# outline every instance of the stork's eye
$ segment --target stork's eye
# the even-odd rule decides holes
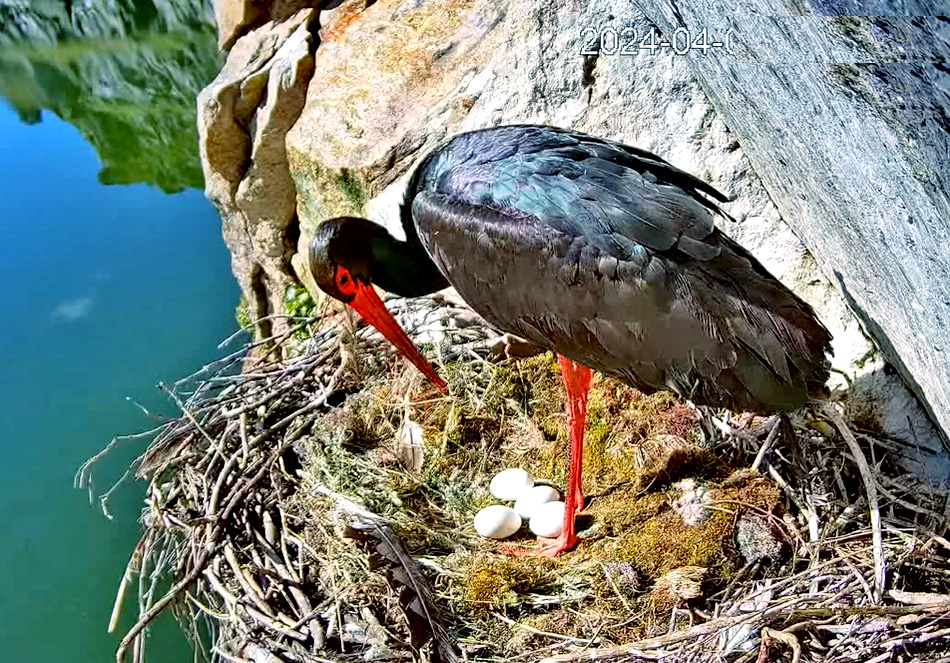
[[[337,266],[335,277],[336,286],[341,294],[348,297],[355,294],[356,288],[356,283],[352,276],[346,268],[341,266]]]

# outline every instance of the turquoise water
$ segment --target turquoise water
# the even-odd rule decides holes
[[[13,111],[0,102],[0,199],[3,203],[0,237],[0,502],[0,646],[5,660],[33,663],[112,661],[119,636],[106,634],[116,588],[137,537],[143,485],[129,482],[114,495],[111,522],[72,485],[78,466],[116,435],[155,425],[127,397],[166,413],[173,412],[154,386],[189,373],[220,354],[215,345],[235,329],[233,313],[238,294],[214,209],[196,189],[168,195],[148,185],[104,186],[97,180],[101,165],[94,150],[73,127],[47,112],[39,124],[24,125]],[[191,660],[190,648],[167,618],[150,637],[150,663]],[[141,448],[132,445],[109,457],[96,473],[97,488],[104,490]],[[131,616],[128,609],[120,626],[128,627]]]

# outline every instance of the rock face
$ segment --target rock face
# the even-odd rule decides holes
[[[219,76],[198,96],[198,124],[207,195],[222,213],[224,239],[232,255],[232,269],[248,302],[250,318],[258,321],[258,334],[264,337],[287,330],[286,321],[268,316],[284,312],[283,298],[288,287],[296,283],[291,274],[290,259],[296,248],[297,225],[295,189],[287,167],[284,139],[303,107],[305,92],[313,70],[311,24],[316,12],[308,9],[281,23],[268,23],[237,40]]]
[[[753,0],[743,3],[749,15],[737,22],[727,18],[725,3],[660,0],[640,4],[667,35],[678,29],[696,35],[704,27],[719,35],[732,28],[734,56],[708,57],[690,54],[688,59],[727,125],[739,135],[742,146],[782,216],[813,253],[823,271],[944,431],[950,431],[950,162],[950,73],[944,64],[950,54],[950,19],[925,16],[936,11],[930,2],[901,2],[901,13],[920,13],[918,17],[795,16],[804,10],[812,14],[830,13],[849,4],[816,0],[805,2]]]
[[[291,18],[302,9],[318,5],[317,1],[299,0],[213,0],[215,19],[218,26],[219,46],[222,50],[230,50],[237,39],[254,29],[270,22],[281,22]]]
[[[429,150],[454,133],[498,124],[532,122],[564,126],[643,147],[708,181],[735,200],[725,206],[732,218],[722,229],[753,251],[767,267],[816,307],[835,337],[835,366],[852,375],[858,366],[897,393],[908,394],[893,376],[883,375],[883,364],[847,306],[854,301],[854,285],[839,293],[823,273],[841,283],[822,251],[810,252],[805,246],[853,242],[854,225],[838,227],[829,221],[842,216],[812,216],[808,233],[784,222],[785,217],[802,217],[803,209],[783,209],[780,176],[759,177],[758,164],[745,149],[746,137],[711,100],[701,66],[667,48],[636,48],[658,20],[627,3],[575,0],[557,6],[501,0],[382,0],[372,4],[351,0],[331,12],[323,12],[304,109],[286,136],[286,155],[297,198],[299,226],[289,225],[283,241],[298,243],[291,261],[298,279],[307,280],[305,253],[314,229],[324,218],[344,214],[364,215],[386,224],[395,235],[401,235],[396,209],[410,168]],[[948,458],[939,438],[914,398],[904,396],[901,414],[923,422],[912,441],[927,452],[917,465],[928,465],[931,457]],[[914,342],[909,335],[900,344],[893,338],[876,339],[891,361],[901,362],[917,384],[934,385],[938,377],[894,354]],[[797,170],[788,173],[844,208],[855,202],[823,184],[795,159]],[[822,152],[809,155],[835,171],[857,170],[863,161],[850,151],[847,162],[836,160],[835,146],[825,144]],[[918,317],[901,332],[890,327],[893,336],[929,323],[905,298],[891,296],[888,303]],[[865,264],[848,268],[868,283],[885,278],[865,255]],[[861,322],[876,337],[883,322],[867,316],[865,307]],[[947,229],[921,223],[919,244],[926,229],[936,241]],[[775,133],[768,149],[782,157],[783,134]],[[887,182],[892,189],[900,188],[902,173],[894,170]],[[772,113],[781,118],[782,105],[759,99]],[[928,311],[950,299],[931,299]],[[870,213],[864,203],[848,214]],[[940,286],[919,292],[934,297]],[[930,401],[935,415],[941,400]],[[660,9],[641,2],[649,13]]]

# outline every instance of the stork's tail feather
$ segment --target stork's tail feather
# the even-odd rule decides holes
[[[719,240],[725,250],[718,259],[718,268],[709,275],[719,279],[717,298],[722,310],[732,310],[727,322],[736,344],[737,357],[735,376],[746,394],[735,398],[738,405],[757,405],[749,409],[788,411],[803,406],[809,398],[820,398],[829,394],[825,385],[830,375],[831,334],[818,318],[812,307],[771,275],[749,252],[723,234]]]

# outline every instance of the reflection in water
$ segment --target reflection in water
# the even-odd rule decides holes
[[[220,65],[211,6],[198,0],[163,2],[159,0],[106,0],[94,3],[74,3],[69,0],[0,0],[0,94],[27,124],[40,122],[42,109],[47,109],[76,127],[95,148],[103,165],[98,179],[105,184],[151,183],[168,193],[203,185],[198,157],[194,102],[199,90],[212,80]]]
[[[147,429],[155,424],[125,399],[145,404],[151,412],[171,414],[154,385],[190,373],[219,354],[216,343],[233,332],[237,288],[230,274],[218,217],[199,191],[188,190],[170,197],[149,186],[100,186],[104,184],[148,183],[168,192],[202,187],[195,123],[195,97],[220,67],[210,4],[197,0],[0,0],[0,113],[0,195],[5,208],[0,227],[0,404],[0,530],[4,537],[0,552],[0,653],[15,661],[101,663],[112,659],[119,636],[106,633],[116,588],[140,533],[141,485],[129,482],[119,487],[111,502],[114,520],[109,521],[71,485],[76,468],[117,433]],[[182,635],[168,615],[157,621],[148,638],[150,663],[179,663],[192,658]],[[141,450],[131,443],[110,454],[96,478],[104,492]],[[122,633],[135,618],[132,591],[117,626]]]

